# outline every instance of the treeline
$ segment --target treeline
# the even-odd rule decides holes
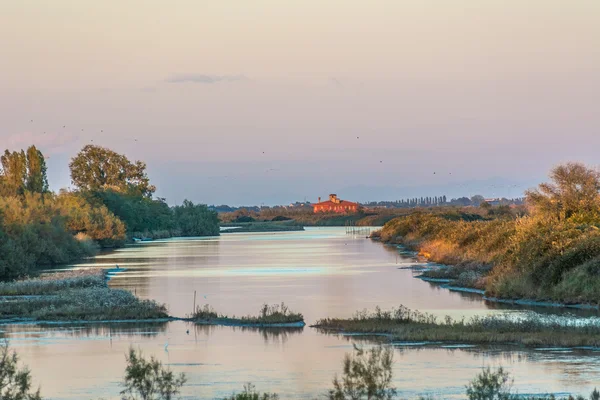
[[[485,219],[470,221],[422,212],[398,218],[386,224],[380,234],[383,241],[403,244],[416,249],[433,261],[450,264],[454,267],[427,273],[433,277],[454,279],[455,284],[485,289],[487,296],[511,299],[520,298],[556,301],[566,303],[587,303],[600,304],[600,173],[577,162],[555,167],[551,174],[551,182],[540,184],[538,188],[526,192],[526,210],[507,208],[500,214],[497,207],[484,206],[481,210],[488,214]]]
[[[393,201],[368,202],[363,205],[369,207],[407,208],[432,207],[450,206],[463,207],[470,207],[468,206],[478,207],[485,203],[486,199],[482,195],[477,195],[470,197],[463,197],[449,199],[444,194],[443,196],[423,197],[418,197]],[[524,204],[524,198],[518,198],[510,199],[506,198],[497,198],[492,201],[498,205],[520,205]]]
[[[62,190],[58,193],[51,192],[48,187],[45,158],[34,145],[23,151],[5,151],[0,160],[0,280],[13,279],[29,274],[36,266],[68,263],[94,254],[101,247],[120,247],[133,237],[146,238],[160,238],[178,236],[202,236],[219,234],[219,223],[216,212],[209,210],[206,205],[195,204],[186,200],[181,206],[169,207],[165,199],[153,198],[155,187],[150,184],[144,162],[131,162],[124,156],[102,147],[87,145],[73,158],[69,166],[75,191]]]

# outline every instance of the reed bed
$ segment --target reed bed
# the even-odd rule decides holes
[[[102,269],[91,269],[87,270],[83,270],[63,271],[55,273],[45,273],[36,278],[10,282],[0,282],[0,296],[24,296],[47,295],[54,294],[58,292],[71,289],[83,288],[106,287],[105,274]]]
[[[343,333],[388,334],[392,340],[403,341],[445,342],[471,344],[513,344],[531,347],[540,346],[581,347],[600,347],[600,318],[573,319],[557,316],[542,316],[532,313],[520,317],[500,316],[477,316],[467,319],[456,320],[448,316],[442,319],[430,314],[411,310],[403,306],[389,311],[383,311],[378,308],[371,312],[366,310],[358,312],[350,319],[325,318],[319,321],[313,326],[328,332]]]
[[[301,313],[292,312],[284,303],[271,305],[264,304],[259,311],[259,315],[255,316],[230,317],[226,315],[217,313],[210,305],[198,306],[195,313],[190,318],[198,323],[207,324],[257,325],[271,325],[282,324],[303,323],[304,319]]]
[[[49,321],[89,321],[134,320],[167,318],[168,314],[165,306],[149,300],[141,300],[128,291],[109,288],[105,278],[105,271],[101,269],[92,269],[88,270],[78,270],[44,274],[36,278],[20,281],[0,283],[0,295],[3,299],[0,303],[0,318],[7,320],[21,319],[26,320]]]

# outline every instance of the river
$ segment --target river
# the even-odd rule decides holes
[[[399,256],[397,249],[357,236],[347,235],[343,228],[308,228],[304,231],[254,234],[231,233],[212,238],[178,239],[141,243],[98,256],[89,262],[72,266],[78,268],[119,265],[123,270],[110,280],[111,287],[127,289],[141,297],[168,304],[170,315],[184,316],[192,311],[195,291],[197,304],[210,304],[219,312],[231,315],[256,314],[263,303],[285,303],[293,310],[302,312],[308,325],[323,317],[332,316],[346,317],[363,308],[407,306],[412,309],[456,317],[492,313],[521,312],[484,303],[478,295],[451,292],[413,277],[414,271],[401,268],[414,264],[414,260]],[[177,321],[163,324],[130,324],[57,326],[9,325],[1,328],[32,373],[44,396],[51,399],[118,399],[127,350],[131,345],[154,356],[177,372],[184,372],[189,377],[181,398],[219,398],[240,390],[246,382],[252,382],[258,390],[278,392],[282,398],[322,398],[330,386],[334,374],[340,371],[344,354],[352,350],[353,338],[322,334],[308,327],[291,331],[263,331],[226,327],[196,327],[189,323]],[[514,389],[520,393],[589,393],[600,380],[600,352],[563,349],[527,350],[502,347],[485,348],[399,347],[395,350],[394,381],[401,399],[430,394],[440,398],[463,397],[465,385],[485,366],[503,366],[515,375]]]

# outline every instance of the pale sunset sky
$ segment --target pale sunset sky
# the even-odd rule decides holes
[[[458,195],[515,196],[546,177],[549,169],[562,161],[580,161],[596,167],[600,162],[600,0],[221,0],[125,1],[51,0],[0,0],[0,148],[19,149],[35,143],[48,157],[50,183],[54,190],[70,185],[68,162],[87,142],[105,146],[147,163],[149,176],[158,189],[157,194],[173,204],[186,199],[211,204],[273,204],[322,197],[333,191],[350,200],[383,200],[425,195]]]

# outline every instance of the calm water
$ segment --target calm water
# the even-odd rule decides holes
[[[192,311],[195,290],[198,304],[208,303],[220,312],[232,315],[256,314],[261,304],[285,301],[291,308],[302,312],[308,324],[327,316],[349,316],[361,308],[405,306],[442,315],[463,316],[496,312],[517,312],[486,305],[478,296],[453,293],[412,277],[413,271],[398,268],[414,264],[414,260],[398,257],[397,249],[345,234],[344,228],[310,228],[303,232],[252,234],[225,234],[220,237],[143,243],[97,257],[92,263],[80,264],[77,268],[118,265],[126,269],[110,281],[111,286],[131,290],[141,297],[167,303],[171,315],[184,316]],[[226,327],[196,327],[184,321],[161,324],[126,324],[75,326],[3,326],[4,334],[29,366],[44,395],[53,399],[118,398],[126,350],[132,345],[168,364],[174,370],[189,375],[183,398],[219,398],[241,389],[245,382],[253,382],[260,389],[279,392],[283,398],[317,398],[327,391],[334,374],[340,371],[344,354],[352,350],[352,338],[321,334],[308,327],[291,331],[263,331]],[[505,348],[404,348],[397,348],[395,356],[395,383],[402,397],[408,398],[427,393],[449,398],[463,395],[466,383],[484,366],[504,366],[515,374],[515,387],[519,392],[588,393],[600,380],[600,353],[565,350],[509,351]]]

